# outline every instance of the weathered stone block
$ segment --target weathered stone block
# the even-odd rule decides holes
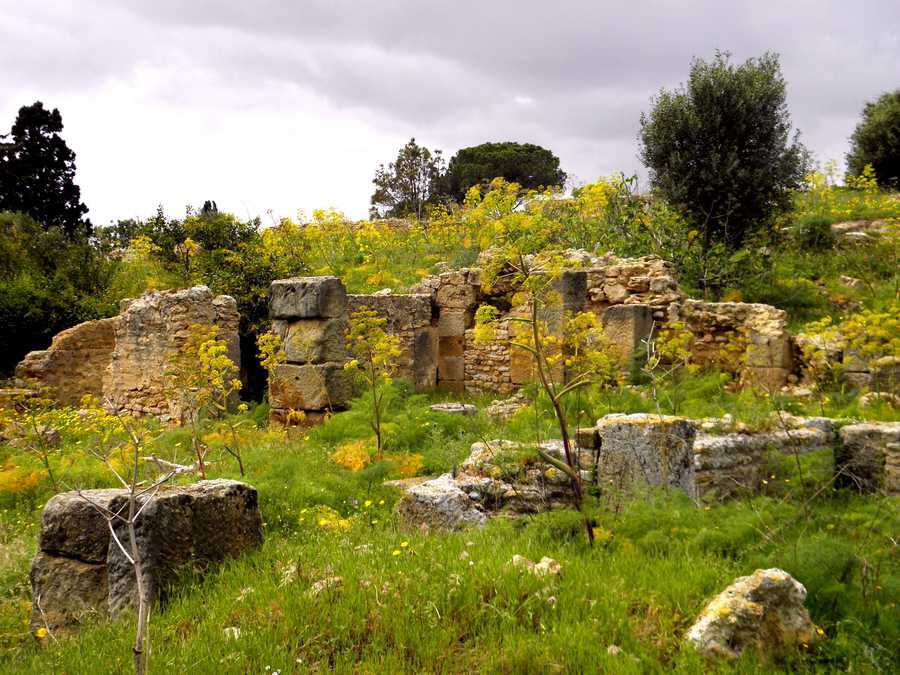
[[[623,487],[639,483],[655,486],[668,486],[677,487],[693,498],[696,494],[694,471],[693,447],[697,426],[690,420],[684,418],[641,413],[629,415],[612,414],[598,420],[597,427],[600,440],[600,476],[602,481],[610,481]]]
[[[438,377],[439,381],[457,381],[462,382],[465,378],[465,365],[463,356],[445,356],[441,355],[438,359]]]
[[[584,311],[587,300],[587,272],[583,270],[565,270],[560,275],[553,283],[554,289],[560,296],[563,311],[573,314]]]
[[[746,351],[747,367],[771,367],[788,369],[792,368],[792,350],[789,335],[785,332],[773,336],[756,333],[749,333]]]
[[[341,280],[332,276],[320,277],[297,277],[275,281],[271,284],[269,305],[271,318],[278,319],[336,318],[345,313],[347,308],[347,292]]]
[[[747,367],[742,370],[740,380],[742,386],[748,386],[758,388],[770,392],[776,392],[786,385],[790,374],[790,370],[786,368],[776,367]]]
[[[841,443],[835,457],[835,465],[838,473],[836,485],[866,492],[884,491],[892,495],[900,494],[900,422],[872,422],[844,426],[839,433]]]
[[[109,509],[112,500],[121,494],[121,490],[115,489],[83,490],[83,497],[74,492],[60,493],[51,498],[44,507],[40,537],[40,549],[50,554],[79,559],[85,562],[106,563],[110,535],[106,518],[88,500],[102,508]]]
[[[464,309],[473,309],[477,301],[477,287],[465,282],[459,283],[442,283],[436,294],[436,304],[443,309],[445,308]],[[441,276],[443,282],[444,275]]]
[[[468,526],[484,524],[486,516],[475,502],[455,484],[449,473],[437,478],[409,488],[398,503],[397,511],[401,521],[412,527],[426,527],[441,530],[455,530]]]
[[[643,341],[650,337],[653,326],[653,315],[652,308],[645,304],[629,304],[627,305],[615,305],[607,308],[602,317],[602,325],[605,334],[610,341],[612,348],[616,351],[623,363],[631,359],[634,354],[644,348]]]
[[[736,658],[749,649],[757,651],[760,658],[765,659],[786,649],[807,649],[818,640],[816,627],[804,605],[807,593],[805,587],[781,569],[773,568],[765,570],[757,570],[753,575],[739,578],[709,603],[688,632],[685,640],[705,656]]]
[[[454,335],[452,336],[444,336],[439,338],[439,353],[441,357],[462,357],[464,354],[464,335]]]
[[[79,622],[90,615],[107,615],[107,563],[91,563],[72,558],[57,556],[39,551],[32,563],[30,574],[33,602],[29,626],[33,632],[44,626],[53,632]]]
[[[283,364],[277,366],[269,383],[269,391],[272,407],[282,409],[307,410],[321,410],[346,406],[353,397],[353,384],[349,374],[345,371],[341,363],[299,365]]]
[[[877,359],[872,365],[871,370],[871,382],[870,386],[873,391],[900,394],[900,357],[894,356],[888,356]]]
[[[338,362],[347,359],[346,334],[348,323],[345,317],[328,319],[301,319],[292,321],[280,320],[273,321],[272,332],[282,337],[286,359],[289,363],[309,363]]]
[[[458,309],[442,309],[439,314],[437,327],[439,336],[443,337],[452,336],[460,336],[464,335],[465,331],[472,326],[474,316],[472,312],[468,310]]]
[[[413,356],[413,376],[415,391],[427,391],[432,389],[437,385],[438,371],[437,365],[438,359],[438,342],[437,331],[433,328],[428,327],[416,331],[414,335]]]

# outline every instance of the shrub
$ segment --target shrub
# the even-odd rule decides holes
[[[867,102],[863,109],[862,118],[851,137],[851,149],[847,156],[847,176],[856,176],[862,173],[867,165],[871,165],[879,185],[897,187],[900,182],[900,88],[883,94],[874,102]]]

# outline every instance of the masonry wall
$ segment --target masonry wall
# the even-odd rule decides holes
[[[239,317],[235,300],[228,296],[216,296],[204,285],[185,290],[149,293],[136,300],[124,301],[122,311],[115,317],[80,324],[57,335],[48,350],[29,353],[17,367],[16,376],[25,384],[48,389],[50,396],[65,405],[77,405],[86,393],[95,396],[114,410],[139,415],[152,415],[165,421],[179,418],[181,405],[167,385],[166,379],[172,357],[180,350],[192,324],[215,324],[220,328],[219,334],[228,344],[229,356],[237,364],[241,363],[238,331]]]

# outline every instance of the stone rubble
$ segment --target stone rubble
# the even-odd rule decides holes
[[[737,579],[709,603],[688,631],[685,640],[703,655],[709,657],[737,658],[748,649],[756,650],[763,659],[785,649],[807,648],[818,641],[820,632],[812,621],[804,605],[807,593],[805,587],[781,569],[771,568]]]

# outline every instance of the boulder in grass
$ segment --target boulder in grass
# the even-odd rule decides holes
[[[411,487],[406,490],[397,507],[399,516],[407,525],[440,530],[455,530],[474,525],[483,525],[486,521],[486,516],[479,506],[456,484],[450,474],[445,474],[439,477]]]
[[[802,648],[812,646],[823,633],[812,621],[804,605],[807,593],[805,587],[782,569],[758,570],[752,575],[739,578],[709,603],[685,636],[688,642],[705,656],[736,658],[748,649],[757,650],[761,655],[771,654],[788,649]]]

